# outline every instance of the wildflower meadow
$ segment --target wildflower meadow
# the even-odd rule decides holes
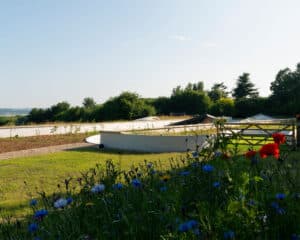
[[[103,168],[99,165],[82,174],[80,178],[66,179],[64,189],[60,188],[56,193],[48,195],[44,192],[39,192],[39,197],[31,199],[29,203],[33,213],[24,219],[17,220],[9,219],[1,224],[0,239],[51,239],[55,240],[80,239],[90,240],[103,239],[259,239],[300,239],[300,168],[299,159],[290,157],[290,151],[286,148],[284,135],[277,133],[273,135],[274,142],[239,153],[231,147],[226,145],[224,139],[218,139],[209,147],[200,151],[188,151],[184,158],[170,160],[170,167],[166,170],[161,170],[158,163],[145,160],[144,164],[134,166],[128,171],[120,170],[112,161],[108,160]]]

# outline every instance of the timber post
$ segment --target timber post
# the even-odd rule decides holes
[[[296,117],[296,146],[299,147],[300,147],[300,114],[297,114]]]

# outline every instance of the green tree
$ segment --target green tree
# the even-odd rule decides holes
[[[83,103],[82,103],[84,108],[92,108],[96,106],[96,103],[93,98],[89,97],[87,97],[83,99]]]
[[[237,81],[236,88],[233,89],[233,93],[232,95],[235,99],[250,98],[254,98],[259,96],[258,92],[256,88],[254,88],[254,84],[250,81],[249,74],[250,73],[243,73],[238,79]]]
[[[246,117],[260,113],[269,113],[268,103],[268,98],[258,97],[256,98],[242,98],[235,101],[235,116],[238,117]]]
[[[104,103],[102,108],[101,109],[100,113],[102,121],[103,120],[114,120],[119,119],[130,120],[155,114],[155,110],[153,106],[146,104],[144,100],[140,98],[138,94],[129,92],[123,92],[123,93],[116,97],[110,99]]]
[[[215,102],[222,98],[227,98],[228,96],[227,88],[223,82],[219,83],[215,83],[212,87],[210,91],[208,92],[208,96],[210,97],[213,102]]]
[[[232,116],[234,113],[234,103],[233,99],[229,98],[221,98],[219,99],[211,105],[210,109],[210,113],[217,116]]]
[[[288,68],[279,71],[276,76],[275,81],[271,83],[270,91],[272,92],[270,98],[270,104],[273,108],[273,112],[276,114],[292,115],[300,113],[300,103],[299,105],[300,99],[300,63],[298,63],[295,71],[292,71]]]

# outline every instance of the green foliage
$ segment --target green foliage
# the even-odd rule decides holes
[[[187,114],[201,114],[207,112],[211,103],[210,99],[207,95],[203,90],[203,83],[201,82],[196,83],[198,84],[193,84],[189,83],[184,89],[179,86],[173,90],[170,100],[170,112],[183,112]]]
[[[96,103],[93,98],[87,97],[85,99],[84,97],[83,104],[82,102],[84,108],[92,108],[96,106]]]
[[[125,171],[112,161],[108,160],[104,166],[99,164],[75,178],[69,177],[61,180],[63,183],[54,195],[40,190],[38,204],[32,207],[33,214],[40,209],[46,209],[50,213],[42,218],[35,218],[29,215],[25,220],[14,223],[4,221],[0,228],[0,238],[5,239],[32,239],[36,237],[44,239],[193,239],[295,239],[291,236],[300,234],[300,205],[299,186],[300,167],[297,156],[286,158],[284,153],[280,161],[271,157],[264,159],[255,156],[257,160],[254,165],[251,160],[241,156],[224,157],[216,148],[211,154],[202,159],[202,152],[195,154],[188,153],[186,157],[170,160],[170,168],[166,170],[161,169],[160,163],[144,161]],[[72,201],[59,208],[53,205],[59,199],[64,199],[72,197]],[[29,223],[39,224],[37,230],[31,233],[27,230]],[[102,184],[106,187],[98,192],[92,190],[96,184]]]
[[[228,96],[227,88],[223,82],[219,83],[215,83],[212,87],[210,91],[208,92],[208,96],[210,97],[213,102],[215,102],[221,99],[222,98],[227,98]]]
[[[234,112],[235,108],[233,99],[229,98],[220,98],[220,99],[213,103],[210,108],[210,113],[217,116],[230,116],[234,115]]]
[[[112,98],[103,104],[103,106],[100,111],[100,114],[101,120],[115,120],[117,119],[130,120],[147,116],[151,115],[155,115],[155,108],[150,105],[146,104],[144,100],[140,98],[138,94],[129,92],[123,92],[123,93],[116,97]]]
[[[244,98],[253,98],[258,97],[258,93],[257,89],[254,88],[254,84],[250,81],[249,75],[251,75],[248,73],[243,73],[238,79],[237,81],[236,88],[233,89],[233,91],[232,95],[236,100]]]
[[[274,113],[274,114],[289,115],[294,115],[300,113],[300,104],[299,106],[300,98],[300,63],[298,63],[296,70],[292,71],[288,68],[279,71],[274,82],[272,82],[270,88],[272,92],[270,99],[270,104]]]
[[[268,113],[269,109],[267,108],[266,107],[268,103],[268,99],[266,98],[259,97],[255,98],[245,98],[239,99],[235,101],[235,116],[240,117],[245,117],[253,115],[260,113]]]
[[[169,97],[159,97],[155,99],[154,99],[153,103],[152,103],[154,107],[156,110],[157,114],[162,115],[166,115],[170,114],[171,106],[170,107],[171,102]]]

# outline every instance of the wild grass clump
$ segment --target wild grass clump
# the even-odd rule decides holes
[[[245,156],[235,155],[220,143],[209,149],[199,152],[188,153],[186,158],[170,161],[170,169],[165,171],[160,170],[159,163],[146,162],[127,171],[121,171],[111,161],[107,161],[105,168],[99,165],[85,173],[79,179],[65,179],[65,186],[59,186],[59,191],[49,196],[45,193],[40,193],[40,198],[29,201],[34,213],[25,220],[12,223],[2,223],[0,239],[145,239],[300,239],[300,199],[299,162],[295,159],[288,157],[288,152],[280,152],[279,143],[270,146],[262,147],[259,151],[251,150]]]

